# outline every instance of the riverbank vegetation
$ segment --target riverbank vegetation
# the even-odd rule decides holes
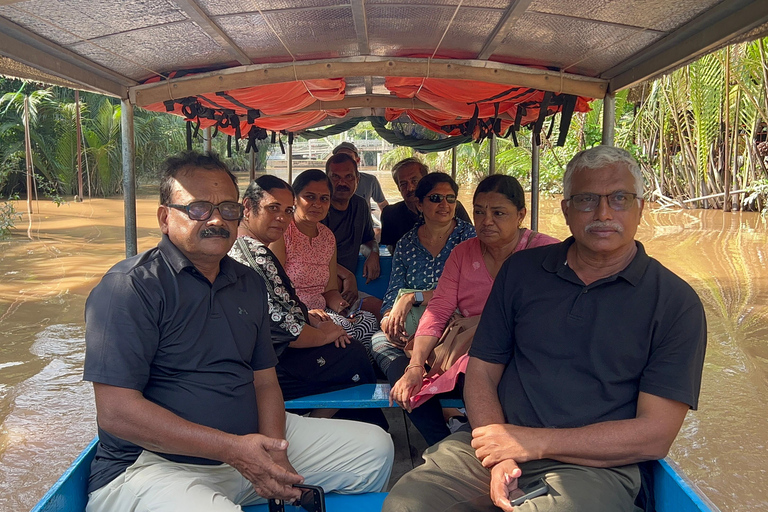
[[[631,151],[641,163],[648,185],[648,198],[666,205],[712,208],[726,207],[724,195],[727,184],[735,193],[733,207],[764,211],[768,194],[768,67],[768,38],[724,48],[653,82],[619,93],[616,100],[617,122],[615,144]],[[29,134],[35,180],[34,193],[57,200],[78,194],[76,107],[74,91],[0,77],[0,199],[26,193],[26,164],[24,118],[24,102],[28,104]],[[107,196],[121,193],[120,102],[114,99],[88,93],[79,93],[84,196]],[[184,122],[182,118],[135,109],[136,169],[139,181],[153,180],[160,162],[168,155],[186,148]],[[564,147],[555,147],[558,122],[549,138],[543,133],[540,151],[540,188],[546,192],[558,192],[565,164],[576,151],[601,143],[602,101],[593,101],[591,112],[575,115]],[[516,175],[524,183],[530,183],[531,138],[523,131],[517,147],[509,139],[497,139],[497,171]],[[476,182],[489,169],[488,139],[480,144],[466,144],[457,148],[458,178],[465,183]],[[451,151],[421,156],[435,169],[451,172]],[[386,167],[414,151],[397,147],[383,158],[381,165]],[[241,152],[233,154],[233,167],[248,168],[248,156]],[[214,150],[226,154],[226,136],[214,137]],[[257,168],[264,168],[267,151],[260,151]],[[195,147],[203,147],[199,137]]]

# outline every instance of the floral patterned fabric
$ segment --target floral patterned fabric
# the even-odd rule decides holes
[[[318,223],[318,236],[311,238],[302,233],[292,220],[284,234],[286,253],[286,260],[285,271],[295,285],[298,296],[309,309],[323,309],[327,306],[323,294],[327,285],[330,274],[329,264],[336,247],[336,240],[331,230],[324,225]]]
[[[287,345],[298,337],[308,320],[306,307],[299,298],[288,276],[275,255],[270,249],[254,238],[243,236],[238,239],[229,252],[229,256],[241,263],[253,268],[240,245],[240,239],[244,241],[252,258],[257,266],[256,270],[265,281],[268,292],[268,311],[270,318],[271,332],[276,353],[279,357]]]

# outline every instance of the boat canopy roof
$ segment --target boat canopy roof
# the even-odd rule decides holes
[[[405,117],[442,134],[479,140],[490,133],[505,135],[526,124],[540,130],[547,114],[588,110],[587,101],[666,73],[706,53],[733,42],[752,39],[768,33],[768,2],[762,0],[465,0],[225,0],[0,0],[0,73],[115,96],[147,109],[172,112],[245,138],[251,130],[296,131],[366,117],[388,121]]]

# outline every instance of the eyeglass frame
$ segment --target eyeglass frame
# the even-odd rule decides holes
[[[605,197],[610,208],[615,211],[626,211],[630,209],[632,202],[639,198],[642,199],[637,193],[622,191],[615,191],[609,194],[583,193],[573,194],[567,199],[577,211],[584,212],[590,212],[594,211],[598,208],[603,197]],[[576,196],[587,196],[598,197],[594,207],[584,210],[579,208],[573,200]],[[626,208],[616,208],[611,203],[611,197],[616,195],[623,195],[632,196],[632,199],[627,204]]]
[[[455,204],[457,201],[457,196],[454,194],[440,194],[434,193],[436,194],[428,194],[425,198],[430,202],[434,204],[440,204],[444,200],[449,204]],[[439,200],[435,201],[434,198],[439,198]]]
[[[244,206],[240,203],[236,201],[223,201],[215,205],[209,201],[199,200],[190,202],[186,205],[176,204],[168,204],[164,206],[185,212],[190,220],[197,221],[206,221],[211,218],[214,210],[218,210],[222,218],[223,219],[229,221],[238,221],[242,220],[244,213]],[[200,204],[200,203],[209,205],[208,213],[201,218],[193,218],[190,212],[190,207],[194,204]],[[235,204],[239,206],[240,215],[236,218],[229,218],[225,217],[220,207],[225,204]]]

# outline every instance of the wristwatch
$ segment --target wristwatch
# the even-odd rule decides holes
[[[418,291],[414,293],[414,301],[413,306],[419,307],[423,303],[424,299],[423,293],[420,291]]]

